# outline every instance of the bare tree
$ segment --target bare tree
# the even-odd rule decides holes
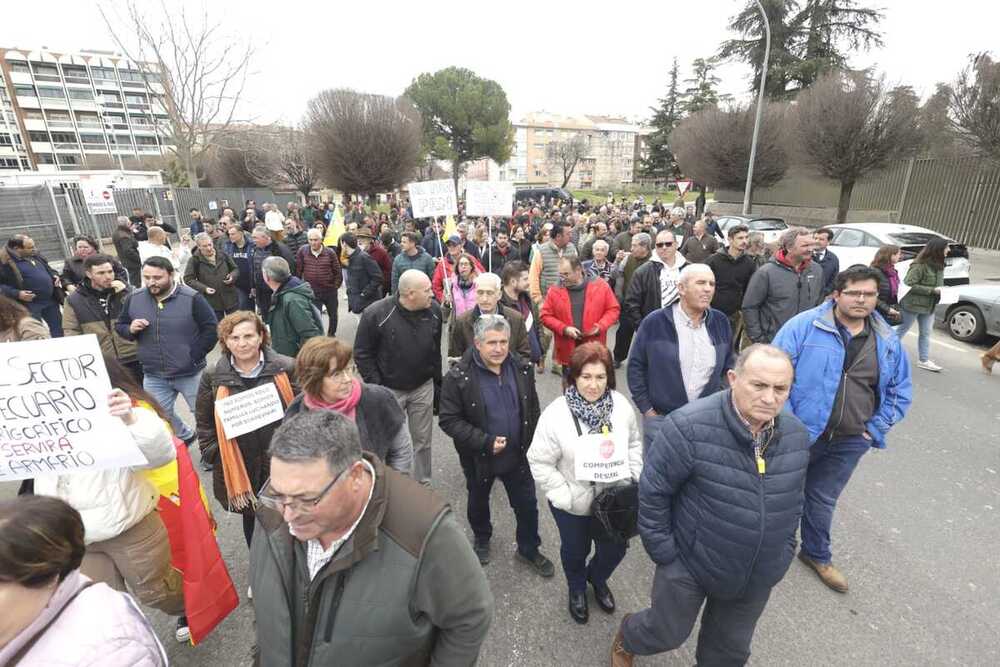
[[[419,163],[422,132],[421,118],[412,105],[402,99],[363,93],[345,89],[323,91],[309,102],[303,125],[307,144],[318,174],[327,185],[346,193],[371,195],[392,190],[409,181]]]
[[[803,162],[816,168],[822,174],[841,183],[837,217],[838,224],[846,220],[855,183],[865,174],[882,169],[891,161],[914,153],[919,149],[920,141],[916,123],[918,108],[913,96],[899,93],[899,89],[886,90],[883,80],[873,78],[865,73],[832,72],[819,78],[813,86],[799,95],[796,105],[794,129]]]
[[[310,153],[307,148],[304,132],[299,128],[277,125],[263,127],[251,126],[237,134],[237,145],[244,160],[246,172],[256,180],[271,187],[280,188],[292,187],[306,199],[318,183],[318,176]]]
[[[198,187],[197,165],[209,151],[218,146],[233,124],[242,93],[245,87],[254,50],[253,40],[233,34],[222,33],[223,24],[210,19],[206,8],[196,17],[188,15],[181,2],[168,6],[166,0],[160,0],[156,18],[150,7],[135,0],[124,0],[124,16],[109,17],[102,5],[98,8],[113,38],[126,57],[137,65],[148,88],[155,89],[156,84],[163,84],[164,104],[169,119],[167,140],[186,171],[190,186]]]
[[[754,122],[755,106],[743,106],[727,110],[708,108],[683,120],[670,136],[670,147],[683,174],[697,182],[724,189],[741,190],[745,187]],[[783,135],[784,104],[767,104],[758,140],[752,187],[765,187],[780,181],[789,165]]]
[[[1000,162],[1000,62],[994,60],[985,52],[972,57],[970,65],[960,73],[957,80],[952,87],[949,108],[954,126],[962,140],[980,154],[996,162]]]
[[[546,162],[554,168],[560,171],[562,176],[562,182],[560,187],[565,188],[569,182],[580,160],[586,156],[587,148],[587,142],[585,137],[578,133],[565,140],[552,141],[546,145]]]

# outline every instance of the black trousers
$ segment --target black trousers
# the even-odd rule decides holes
[[[144,373],[140,362],[136,359],[128,362],[122,362],[122,365],[128,370],[135,380],[140,388],[143,384]]]
[[[627,359],[635,330],[634,326],[628,318],[623,318],[619,320],[619,326],[615,338],[615,345],[613,353],[614,362],[623,362]]]
[[[321,310],[325,307],[329,317],[328,333],[327,335],[331,337],[335,336],[338,324],[338,300],[336,291],[317,293],[313,303]]]
[[[496,476],[489,476],[484,481],[477,478],[474,463],[470,457],[459,456],[466,479],[468,494],[467,516],[477,542],[488,542],[492,535],[492,527],[490,511],[490,495],[494,483],[498,478],[504,486],[516,520],[516,539],[519,552],[528,557],[535,555],[541,542],[538,531],[538,514],[535,484],[527,462],[523,460],[511,472]]]
[[[769,599],[770,589],[735,600],[721,600],[707,594],[678,557],[667,566],[657,565],[651,595],[651,607],[630,616],[623,622],[623,643],[626,650],[637,655],[650,655],[674,649],[682,645],[690,634],[704,602],[695,662],[701,667],[742,666],[750,657],[750,647],[756,625]]]

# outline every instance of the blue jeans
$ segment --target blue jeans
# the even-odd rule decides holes
[[[605,583],[626,555],[627,545],[606,541],[596,541],[592,539],[590,529],[592,517],[575,515],[556,508],[549,503],[550,509],[557,525],[560,535],[560,557],[570,594],[585,592],[588,579],[599,584]],[[587,562],[592,543],[594,544],[594,556]]]
[[[801,524],[802,549],[811,560],[826,565],[832,561],[830,530],[836,503],[863,455],[871,448],[872,442],[862,436],[846,436],[829,440],[817,440],[811,447],[805,487],[805,499]]]
[[[250,296],[249,289],[245,290],[238,287],[236,289],[238,296],[238,310],[243,310],[254,311],[255,307],[254,299]]]
[[[201,370],[195,374],[170,378],[156,376],[146,373],[143,379],[143,387],[159,404],[170,417],[172,427],[176,436],[183,440],[187,441],[194,437],[194,431],[178,417],[174,409],[175,402],[178,394],[183,396],[190,410],[194,415],[196,402],[197,392],[201,376]]]
[[[45,302],[32,302],[27,304],[30,314],[35,318],[45,322],[48,326],[51,338],[63,337],[62,320],[60,305],[54,301],[49,301]]]
[[[933,326],[933,313],[925,314],[915,313],[904,309],[900,310],[902,321],[895,329],[897,335],[901,340],[916,320],[918,327],[918,351],[919,361],[924,362],[929,360],[929,353],[930,337]]]

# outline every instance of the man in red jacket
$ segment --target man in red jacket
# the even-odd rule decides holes
[[[315,303],[318,308],[325,306],[329,317],[328,336],[335,336],[338,322],[337,310],[338,306],[337,294],[343,279],[341,267],[337,253],[323,245],[323,233],[318,229],[312,228],[307,233],[308,244],[298,249],[295,263],[297,276],[310,284],[315,296]]]
[[[555,342],[554,357],[556,363],[564,367],[568,366],[571,356],[577,345],[596,341],[605,345],[607,330],[619,320],[620,306],[612,290],[604,280],[586,277],[578,256],[562,257],[559,265],[560,285],[550,287],[543,303],[540,313],[542,324],[553,332]]]

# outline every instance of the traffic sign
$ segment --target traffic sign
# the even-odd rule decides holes
[[[679,197],[683,197],[693,184],[692,180],[687,180],[683,181],[677,181],[676,184],[678,192]]]
[[[85,200],[88,210],[91,215],[111,214],[117,214],[117,209],[114,198],[112,189],[107,187],[89,187],[84,184],[83,189]]]

